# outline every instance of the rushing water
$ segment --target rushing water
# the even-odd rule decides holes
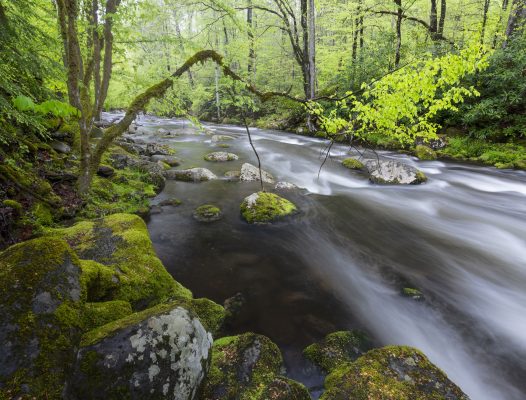
[[[163,213],[151,216],[148,226],[158,254],[174,277],[192,290],[196,297],[208,297],[220,303],[240,291],[246,297],[246,305],[233,332],[253,331],[267,335],[281,347],[289,375],[312,387],[320,384],[318,377],[310,373],[301,357],[301,348],[335,330],[357,328],[365,330],[377,344],[403,344],[418,347],[474,400],[518,400],[526,397],[526,173],[437,161],[420,161],[405,155],[383,152],[380,157],[400,159],[421,169],[430,178],[427,184],[416,186],[381,186],[370,184],[363,174],[342,168],[340,161],[350,152],[346,146],[334,146],[318,178],[325,141],[278,132],[251,129],[263,166],[279,180],[289,181],[307,190],[283,195],[301,207],[301,213],[289,221],[267,226],[250,226],[239,216],[239,205],[244,197],[258,190],[258,184],[221,180],[202,183],[167,182],[166,188],[152,203],[176,196],[184,202],[180,207],[164,207]],[[203,162],[203,156],[212,151],[221,151],[206,134],[195,129],[187,122],[146,117],[139,122],[153,131],[159,128],[176,129],[179,135],[170,140],[144,134],[140,137],[172,145],[184,162],[180,168],[203,166],[220,176],[229,170],[239,169],[243,162],[257,163],[243,129],[238,127],[207,125],[214,133],[235,135],[228,150],[241,156],[239,161],[220,163]],[[221,221],[208,224],[195,221],[191,214],[195,207],[210,202],[221,207],[225,215]],[[420,302],[401,296],[401,287],[419,287],[426,299]]]

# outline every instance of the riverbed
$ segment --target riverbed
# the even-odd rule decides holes
[[[174,278],[193,291],[195,297],[207,297],[219,303],[239,292],[245,297],[245,306],[230,333],[252,331],[266,335],[279,345],[284,355],[287,375],[306,384],[315,396],[320,393],[321,378],[302,358],[301,349],[334,330],[361,329],[368,334],[376,345],[401,344],[419,348],[474,400],[518,400],[526,397],[526,173],[451,162],[420,161],[411,156],[390,152],[379,152],[378,157],[399,160],[417,167],[429,177],[427,184],[411,186],[385,186],[371,184],[363,173],[342,168],[341,160],[356,151],[344,145],[334,145],[320,172],[328,144],[325,140],[254,128],[251,132],[264,169],[273,174],[276,180],[294,183],[305,190],[286,192],[281,194],[298,205],[301,213],[282,222],[270,225],[249,225],[240,217],[239,206],[243,198],[260,189],[258,183],[231,182],[226,179],[200,183],[170,181],[152,204],[175,197],[183,201],[179,207],[163,207],[163,213],[149,216],[148,227],[157,253]],[[188,121],[145,116],[138,121],[149,133],[134,136],[146,140],[170,145],[184,162],[177,168],[206,167],[220,177],[229,170],[238,170],[244,162],[258,164],[243,127],[208,124],[199,129]],[[193,220],[192,210],[203,204],[215,204],[222,209],[225,218],[212,224]],[[211,151],[228,151],[238,155],[240,160],[221,163],[205,162],[202,157]],[[402,295],[403,287],[419,288],[425,300],[417,301]],[[211,140],[212,134],[231,135],[234,139],[221,142],[231,146],[225,150]],[[173,138],[152,134],[161,127],[174,132]],[[377,157],[370,150],[367,157]]]

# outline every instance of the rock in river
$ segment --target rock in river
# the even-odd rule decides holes
[[[238,160],[239,157],[235,154],[234,153],[220,152],[213,152],[204,156],[204,160],[209,161],[216,162],[220,162],[233,161]]]
[[[173,167],[178,166],[181,164],[181,160],[178,158],[174,156],[168,155],[163,155],[157,154],[150,157],[150,161],[155,162],[161,161]]]
[[[218,142],[227,140],[231,140],[236,139],[232,136],[224,135],[213,135],[211,139],[212,142]]]
[[[217,206],[211,205],[203,205],[196,208],[192,216],[197,220],[201,222],[212,222],[221,219],[223,215],[221,211]]]
[[[260,175],[258,167],[248,163],[244,163],[241,168],[240,177],[240,181],[248,182],[253,181],[260,181]],[[268,183],[274,183],[274,177],[269,173],[261,169],[261,174],[263,182]]]
[[[428,180],[425,174],[416,168],[398,161],[391,160],[387,161],[383,160],[366,160],[365,165],[369,172],[371,181],[375,183],[388,184],[419,184]]]
[[[213,180],[217,179],[217,176],[209,170],[205,168],[190,168],[192,169],[180,170],[169,170],[164,172],[164,176],[168,179],[184,181],[191,182],[197,182]]]
[[[264,223],[271,222],[295,213],[297,210],[296,206],[291,202],[273,193],[261,192],[256,192],[245,198],[241,205],[241,214],[246,221],[250,223]]]

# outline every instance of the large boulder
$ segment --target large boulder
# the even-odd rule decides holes
[[[202,399],[213,400],[233,399],[246,400],[266,400],[270,399],[291,400],[305,400],[310,399],[308,392],[304,386],[299,383],[280,376],[282,365],[282,356],[277,346],[265,336],[249,333],[237,336],[225,337],[215,341],[212,350],[212,364],[204,385]]]
[[[56,152],[64,154],[67,154],[71,152],[71,146],[65,143],[60,141],[55,140],[50,142],[50,147],[56,151]]]
[[[56,229],[50,234],[56,237],[64,238],[83,260],[91,260],[83,265],[84,274],[88,287],[88,296],[90,301],[114,300],[121,300],[128,301],[136,311],[162,302],[174,296],[185,298],[191,298],[191,292],[173,279],[157,257],[144,222],[139,216],[128,214],[114,214],[102,219],[90,221],[84,221],[67,228]]]
[[[80,339],[81,330],[77,323],[81,315],[80,308],[87,294],[81,283],[81,269],[79,259],[64,240],[45,237],[28,241],[11,247],[0,254],[0,398],[13,399],[23,396],[30,398],[60,398],[64,380],[74,361],[76,345]]]
[[[260,172],[259,168],[253,165],[248,163],[244,163],[241,168],[240,177],[240,181],[248,182],[253,181],[260,181]],[[269,173],[261,169],[261,177],[264,183],[274,183],[274,177]]]
[[[306,358],[316,365],[329,372],[340,365],[346,362],[352,362],[362,355],[371,348],[370,344],[367,338],[362,332],[356,331],[338,331],[327,335],[322,341],[313,344],[304,349],[303,353]]]
[[[264,192],[256,192],[245,198],[241,205],[241,214],[246,221],[250,223],[268,223],[295,213],[297,210],[296,206],[290,201],[272,193]]]
[[[205,168],[190,168],[192,169],[180,170],[169,170],[164,172],[164,176],[168,179],[184,181],[191,182],[197,182],[213,180],[217,179],[217,176],[209,170]]]
[[[366,160],[365,165],[370,175],[370,180],[375,183],[388,184],[419,184],[427,181],[425,174],[416,168],[398,161],[390,160],[389,161],[383,160]]]
[[[209,161],[216,162],[220,162],[233,161],[238,160],[239,157],[235,154],[234,153],[222,152],[213,152],[204,156],[204,160]]]
[[[83,337],[72,377],[68,383],[68,392],[65,398],[79,400],[104,399],[121,399],[125,398],[146,400],[153,399],[191,400],[195,398],[209,365],[212,336],[203,326],[197,317],[189,310],[176,305],[162,305],[113,322],[87,333]]]
[[[370,351],[352,363],[344,363],[330,372],[325,381],[326,392],[321,396],[320,400],[363,399],[428,399],[468,400],[468,398],[442,371],[431,363],[424,354],[413,348],[402,346],[388,346],[383,348],[375,349]]]

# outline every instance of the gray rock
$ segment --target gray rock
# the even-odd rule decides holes
[[[244,163],[241,168],[240,175],[240,181],[248,182],[255,181],[260,181],[260,175],[258,167],[248,163]],[[274,183],[274,177],[269,173],[263,170],[262,169],[261,174],[263,182],[268,183]]]
[[[275,188],[277,190],[291,190],[298,189],[299,187],[293,183],[282,181],[276,183]]]
[[[128,142],[124,141],[117,141],[116,144],[117,144],[125,150],[130,153],[138,155],[145,155],[146,151],[145,147],[138,144]]]
[[[156,143],[148,143],[146,146],[146,155],[150,156],[157,155],[171,155],[172,153],[171,149],[168,146],[164,145],[160,145]]]
[[[167,179],[185,181],[192,182],[190,181],[196,182],[213,180],[217,179],[217,176],[209,170],[205,168],[190,168],[192,169],[180,170],[172,170],[164,171],[164,175]]]
[[[114,175],[115,173],[114,169],[108,166],[102,165],[98,167],[97,174],[98,175],[102,177],[108,178]]]
[[[370,180],[375,183],[390,184],[419,184],[424,182],[428,179],[423,173],[416,168],[398,161],[390,160],[389,161],[383,160],[366,160],[364,163],[370,175]]]
[[[53,140],[50,144],[51,148],[53,148],[56,152],[66,154],[70,153],[72,149],[71,148],[69,145],[63,142],[57,140]]]
[[[213,135],[211,139],[212,142],[218,142],[223,141],[236,139],[232,136],[226,135]]]
[[[167,129],[161,128],[157,130],[156,133],[157,134],[161,135],[165,135],[169,134],[169,131]]]
[[[112,166],[117,169],[130,168],[144,172],[148,174],[149,181],[155,185],[158,192],[164,188],[165,180],[163,173],[164,169],[156,163],[127,155],[114,153],[109,156]]]
[[[125,398],[146,400],[152,399],[191,400],[196,397],[209,366],[211,355],[212,338],[195,315],[179,305],[159,311],[148,310],[137,315],[138,321],[123,320],[123,326],[104,333],[100,339],[95,330],[93,335],[87,334],[84,338],[83,346],[79,351],[71,380],[68,384],[69,392],[67,398],[76,400],[91,399]]]
[[[214,152],[207,154],[204,158],[206,161],[219,162],[234,161],[239,159],[239,158],[236,154],[224,152]]]
[[[161,161],[173,167],[178,166],[181,164],[181,160],[174,156],[157,154],[150,157],[150,161],[155,162]]]

